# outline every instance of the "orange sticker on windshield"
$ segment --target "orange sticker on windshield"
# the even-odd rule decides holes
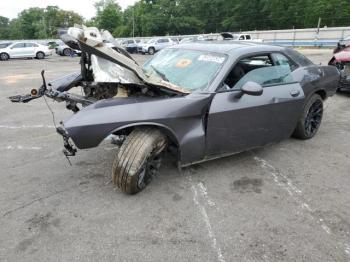
[[[190,65],[192,62],[190,59],[181,59],[177,62],[176,67],[180,68],[184,68]]]

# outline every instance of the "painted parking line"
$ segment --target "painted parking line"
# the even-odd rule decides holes
[[[280,187],[286,191],[294,200],[298,205],[305,215],[311,218],[315,223],[321,227],[321,228],[326,234],[335,236],[330,227],[325,223],[325,219],[321,216],[315,212],[316,210],[312,208],[308,202],[306,201],[302,191],[298,187],[293,184],[291,180],[286,177],[282,172],[275,167],[270,164],[265,160],[254,155],[254,160],[269,174],[273,177],[274,182]],[[346,254],[346,255],[350,256],[350,244],[346,241],[337,241],[339,246],[341,246]]]
[[[193,201],[199,210],[206,227],[208,236],[211,241],[211,245],[214,251],[216,252],[217,256],[219,262],[225,262],[221,249],[217,240],[211,224],[210,221],[209,217],[206,210],[206,206],[210,206],[211,207],[216,206],[215,202],[211,199],[209,198],[206,187],[201,182],[197,184],[193,183],[191,177],[188,177],[189,182],[190,180],[191,185],[191,189],[193,193]]]
[[[35,151],[40,150],[43,148],[41,147],[34,146],[30,146],[14,145],[9,145],[1,147],[1,149],[6,150],[23,150],[27,151],[33,150]]]
[[[0,125],[0,129],[36,129],[49,128],[47,129],[56,128],[52,125],[37,124],[35,125],[28,125],[22,124],[24,125]]]

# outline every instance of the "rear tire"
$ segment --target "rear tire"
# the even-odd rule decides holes
[[[7,53],[1,53],[0,56],[0,60],[5,61],[9,60],[10,57],[9,56]]]
[[[142,190],[149,184],[160,168],[161,160],[160,154],[165,148],[167,144],[166,136],[159,130],[154,128],[137,128],[132,131],[121,146],[115,158],[112,169],[112,180],[115,185],[125,193],[134,194]]]
[[[305,140],[314,137],[318,130],[321,124],[323,113],[323,101],[320,95],[314,93],[311,97],[306,104],[303,111],[302,115],[298,121],[297,126],[292,136],[299,139]]]
[[[37,52],[36,57],[38,59],[44,59],[45,58],[45,54],[42,52]]]

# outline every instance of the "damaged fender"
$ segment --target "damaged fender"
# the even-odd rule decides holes
[[[76,146],[80,149],[95,147],[105,138],[111,134],[116,134],[126,128],[133,126],[156,126],[163,130],[174,144],[177,144],[179,151],[179,160],[183,164],[197,161],[203,158],[205,150],[205,119],[203,119],[209,106],[213,94],[193,94],[184,97],[168,98],[151,98],[145,97],[131,98],[117,98],[99,101],[87,107],[75,114],[69,119],[63,123],[65,130]]]

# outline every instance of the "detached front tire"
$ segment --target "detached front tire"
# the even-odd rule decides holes
[[[314,137],[320,127],[323,115],[323,100],[320,95],[314,93],[305,105],[302,115],[298,121],[297,126],[293,134],[293,137],[304,140]]]
[[[155,128],[136,128],[129,135],[121,146],[115,158],[112,169],[112,180],[114,184],[125,193],[131,194],[135,194],[144,189],[149,184],[160,168],[161,160],[160,154],[165,148],[167,144],[167,138],[161,131]]]

